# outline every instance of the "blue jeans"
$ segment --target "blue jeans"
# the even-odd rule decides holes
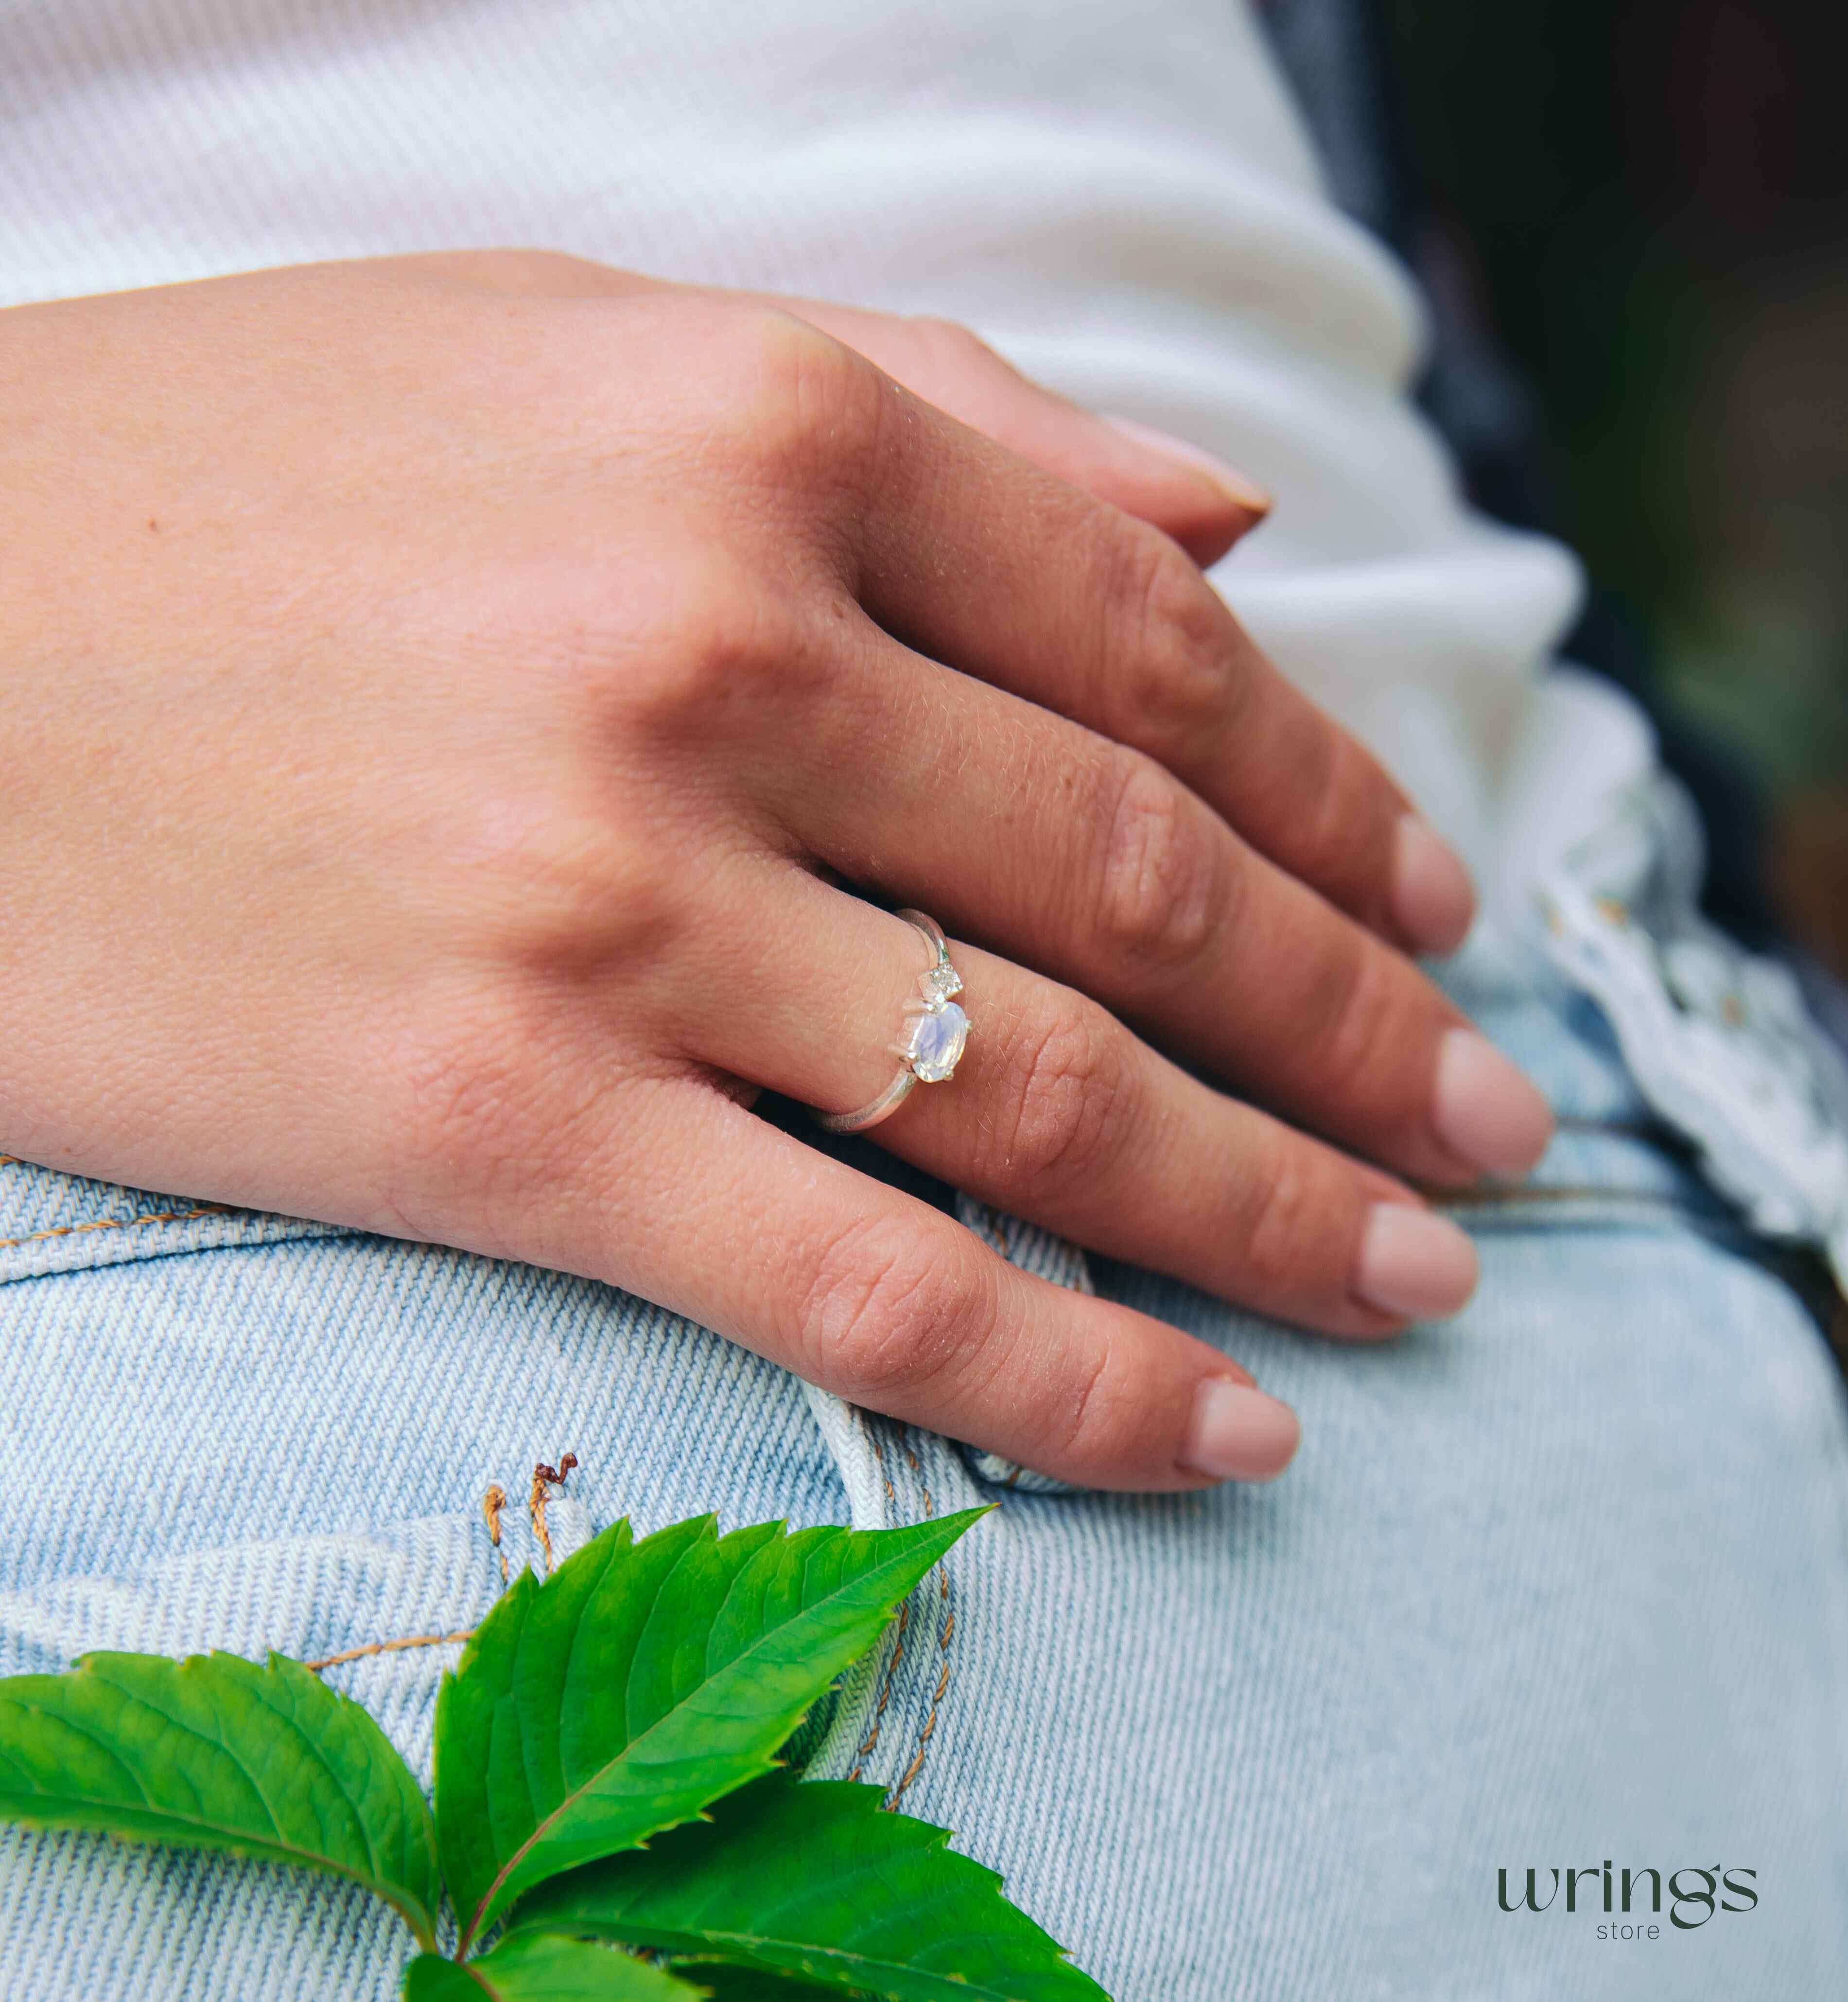
[[[1836,1992],[1848,1955],[1848,1437],[1839,1384],[1811,1318],[1673,1153],[1657,1146],[1598,1024],[1522,978],[1492,977],[1463,998],[1546,1085],[1567,1122],[1531,1191],[1463,1207],[1484,1259],[1480,1296],[1458,1321],[1373,1348],[1288,1332],[1141,1271],[1100,1268],[1099,1286],[1226,1347],[1303,1414],[1300,1458],[1277,1486],[1159,1498],[1037,1492],[995,1481],[954,1444],[850,1410],[700,1329],[610,1289],[529,1268],[72,1179],[16,1162],[0,1166],[0,1673],[58,1668],[87,1648],[280,1650],[328,1666],[427,1774],[437,1680],[514,1568],[536,1555],[526,1500],[535,1463],[579,1458],[546,1520],[557,1555],[622,1512],[648,1527],[716,1505],[727,1520],[898,1522],[985,1498],[1003,1502],[919,1591],[898,1633],[845,1689],[816,1767],[885,1783],[908,1811],[950,1825],[1121,2002],[1338,1997],[1810,1998]],[[0,1988],[21,2002],[390,1997],[409,1941],[353,1889],[245,1863],[16,1829],[0,1832]],[[1607,1915],[1595,1875],[1537,1913],[1501,1903],[1609,1858],[1618,1870],[1755,1871],[1756,1910],[1705,1916],[1699,1896]],[[1045,1269],[1078,1264],[1041,1234],[974,1218]],[[482,1500],[493,1483],[509,1495],[496,1546]],[[1661,1937],[1610,1937],[1641,1917]]]

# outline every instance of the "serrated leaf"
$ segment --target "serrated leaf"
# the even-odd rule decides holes
[[[431,1944],[440,1891],[431,1812],[414,1777],[370,1714],[295,1662],[272,1654],[264,1666],[224,1652],[184,1659],[127,1653],[91,1653],[68,1672],[0,1679],[0,1818],[41,1826],[99,1829],[131,1841],[218,1850],[332,1872],[359,1882],[399,1910],[422,1944]]]
[[[462,1964],[428,1953],[419,1956],[405,1969],[403,2002],[699,2002],[703,1990],[621,1951],[562,1936],[535,1932],[504,1940],[486,1955]]]
[[[615,1939],[665,1951],[678,1964],[708,1957],[890,2002],[1104,2002],[1103,1993],[1041,1928],[1004,1898],[998,1875],[947,1847],[947,1831],[882,1808],[880,1788],[842,1782],[801,1782],[780,1773],[721,1801],[706,1820],[664,1834],[643,1851],[615,1857],[553,1880],[523,1899],[510,1917],[511,1937],[528,1924]]]
[[[867,1533],[825,1526],[787,1535],[779,1523],[758,1525],[720,1538],[712,1517],[692,1519],[635,1543],[626,1521],[615,1524],[540,1583],[528,1571],[500,1599],[441,1691],[436,1726],[437,1819],[441,1857],[466,1946],[517,1896],[547,1877],[636,1845],[771,1768],[776,1751],[837,1673],[871,1644],[904,1596],[982,1512],[974,1510],[919,1525]]]

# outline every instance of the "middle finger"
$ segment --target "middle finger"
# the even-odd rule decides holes
[[[1550,1137],[1551,1117],[1541,1096],[1412,962],[1261,854],[1155,760],[986,683],[941,668],[865,623],[798,759],[787,765],[778,811],[798,843],[849,878],[929,910],[960,933],[1089,994],[1163,1047],[1303,1125],[1407,1174],[1445,1183],[1526,1171]]]

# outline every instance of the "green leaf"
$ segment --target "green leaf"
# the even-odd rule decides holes
[[[711,2002],[842,2002],[843,1991],[836,1986],[821,1986],[799,1979],[772,1974],[761,1969],[710,1962],[684,1967],[681,1971],[696,1980]]]
[[[214,1849],[333,1872],[358,1882],[396,1907],[424,1945],[431,1944],[439,1890],[431,1815],[414,1777],[369,1714],[297,1663],[273,1653],[264,1666],[223,1652],[183,1660],[125,1652],[85,1655],[71,1672],[0,1679],[0,1819],[104,1831],[137,1842]]]
[[[678,1962],[708,1957],[890,2002],[1102,2002],[1102,1992],[1042,1930],[1004,1899],[996,1874],[947,1847],[947,1832],[882,1808],[879,1788],[838,1782],[803,1782],[780,1773],[724,1801],[705,1819],[662,1836],[641,1852],[614,1857],[551,1881],[524,1899],[510,1917],[512,1937],[528,1924],[612,1938],[665,1951]]]
[[[527,1571],[497,1604],[441,1691],[436,1725],[437,1822],[443,1867],[467,1946],[519,1894],[557,1872],[632,1847],[771,1768],[775,1753],[836,1673],[871,1645],[901,1599],[981,1513],[973,1510],[918,1525],[871,1533],[822,1526],[786,1536],[780,1523],[760,1524],[720,1538],[712,1517],[692,1519],[635,1543],[626,1521],[615,1524],[540,1584]]]
[[[626,1953],[571,1938],[542,1933],[521,1934],[476,1959],[462,1964],[431,1954],[420,1955],[405,1969],[403,2002],[697,2002],[704,1991]]]

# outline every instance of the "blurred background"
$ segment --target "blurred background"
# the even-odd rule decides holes
[[[1567,653],[1630,687],[1657,717],[1668,759],[1701,799],[1714,846],[1712,914],[1758,943],[1777,939],[1848,978],[1848,8],[1811,0],[1269,0],[1260,11],[1320,143],[1337,198],[1412,263],[1433,301],[1439,337],[1424,399],[1456,447],[1477,504],[1505,518],[1562,535],[1588,561],[1594,598]]]

